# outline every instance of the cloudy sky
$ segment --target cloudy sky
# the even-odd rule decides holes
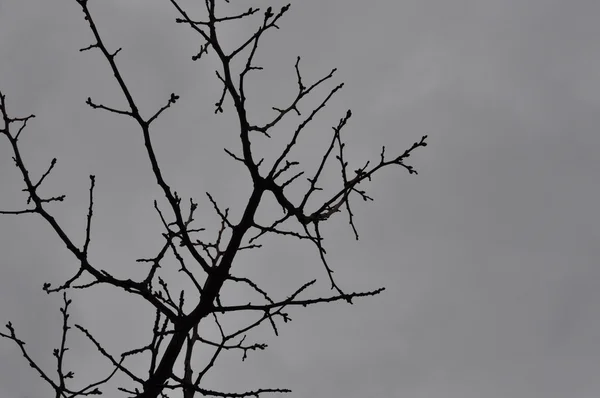
[[[421,174],[415,177],[392,167],[379,173],[369,187],[374,203],[354,201],[361,241],[355,242],[343,216],[326,227],[329,257],[339,284],[351,291],[387,287],[382,295],[355,303],[325,305],[291,312],[293,322],[282,326],[279,338],[267,327],[252,336],[271,345],[240,365],[238,355],[224,356],[205,387],[238,391],[261,387],[292,387],[291,397],[530,398],[597,397],[600,392],[600,291],[598,190],[600,135],[600,2],[593,0],[398,0],[297,0],[280,24],[281,30],[267,35],[256,57],[265,70],[252,75],[249,112],[259,121],[271,117],[270,107],[285,104],[295,92],[294,60],[299,54],[305,81],[315,80],[338,67],[333,84],[344,81],[347,85],[307,132],[294,158],[313,166],[339,118],[351,107],[354,115],[345,133],[351,167],[376,159],[383,144],[389,153],[398,153],[427,133],[431,144],[410,158]],[[83,241],[89,173],[97,176],[96,214],[91,251],[93,262],[120,276],[140,275],[144,268],[133,260],[156,255],[162,230],[151,201],[161,198],[144,155],[140,132],[128,118],[89,109],[84,103],[87,97],[117,108],[126,104],[105,61],[98,52],[77,52],[93,41],[76,1],[0,0],[0,87],[14,116],[36,115],[20,142],[30,171],[38,176],[55,156],[59,163],[43,189],[49,196],[67,193],[67,202],[49,207],[69,233]],[[214,58],[191,62],[201,43],[191,31],[173,22],[175,14],[167,0],[90,0],[90,8],[109,48],[123,47],[117,62],[146,117],[164,103],[172,91],[182,100],[157,121],[153,131],[159,158],[169,183],[185,198],[192,196],[200,201],[199,223],[215,232],[218,221],[203,192],[208,191],[237,218],[251,188],[247,173],[221,150],[240,148],[231,109],[215,117],[213,107],[220,93]],[[38,216],[0,217],[0,323],[12,321],[31,353],[50,373],[55,367],[51,354],[60,337],[60,296],[41,292],[43,282],[60,283],[74,273],[78,264]],[[89,328],[114,354],[146,343],[152,312],[138,300],[106,287],[74,295],[72,320]],[[234,267],[282,298],[302,283],[317,276],[321,281],[314,294],[327,293],[327,277],[313,249],[294,240],[266,239],[264,249],[243,255]],[[47,396],[50,391],[32,371],[10,341],[0,341],[0,398]],[[81,384],[105,375],[110,368],[86,339],[73,332],[69,362]],[[5,138],[0,141],[0,210],[23,208],[22,185]],[[297,120],[292,118],[271,141],[256,137],[257,154],[274,157]],[[252,21],[232,24],[223,31],[222,43],[233,46],[252,32]],[[248,302],[249,291],[231,289],[227,303]],[[327,92],[321,89],[299,109],[307,113]],[[246,1],[239,7],[277,5],[276,1]],[[181,3],[201,12],[201,0]],[[336,184],[336,168],[331,168],[327,181]],[[270,215],[266,205],[260,215]]]

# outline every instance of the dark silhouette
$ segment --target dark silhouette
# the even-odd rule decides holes
[[[215,113],[225,113],[226,102],[233,104],[231,116],[238,119],[242,153],[236,154],[226,149],[227,154],[247,168],[254,185],[240,220],[232,220],[227,209],[222,209],[209,193],[207,197],[222,222],[215,241],[200,240],[196,235],[202,228],[194,225],[194,214],[198,205],[194,199],[185,200],[172,189],[164,176],[149,131],[153,122],[179,100],[175,93],[150,118],[144,118],[115,60],[118,52],[107,47],[88,7],[88,0],[73,0],[79,4],[94,38],[93,44],[80,50],[100,53],[109,66],[127,102],[127,108],[119,109],[87,99],[89,107],[134,119],[141,132],[152,172],[168,203],[168,209],[161,209],[155,200],[154,206],[164,225],[164,243],[155,257],[137,260],[148,265],[149,271],[135,280],[118,278],[99,268],[87,257],[94,211],[95,176],[90,176],[88,213],[83,244],[79,247],[49,211],[47,203],[64,201],[65,196],[44,197],[38,189],[56,165],[56,158],[38,180],[33,178],[36,173],[28,170],[19,147],[19,137],[33,116],[13,117],[5,94],[0,92],[0,110],[4,123],[0,132],[12,149],[16,166],[22,177],[28,197],[26,207],[17,210],[3,209],[0,213],[7,215],[36,214],[45,220],[77,260],[79,267],[75,275],[59,286],[44,284],[43,289],[48,293],[64,292],[62,344],[54,352],[58,365],[58,376],[52,376],[31,358],[11,323],[7,324],[8,332],[0,334],[18,345],[23,355],[33,368],[53,389],[57,398],[101,394],[99,388],[118,372],[126,374],[138,387],[133,389],[119,388],[129,396],[144,398],[163,396],[168,392],[178,390],[187,398],[195,396],[241,397],[288,392],[288,389],[270,388],[235,393],[209,390],[202,383],[204,376],[214,364],[218,355],[225,350],[240,350],[245,358],[249,351],[266,349],[266,344],[245,342],[245,333],[264,322],[269,322],[277,334],[277,322],[289,320],[287,308],[343,300],[349,303],[354,299],[379,294],[383,289],[362,292],[346,292],[336,282],[324,248],[320,226],[336,214],[345,212],[357,240],[358,236],[351,206],[351,197],[372,201],[363,187],[379,169],[389,166],[400,166],[412,174],[417,172],[404,162],[415,149],[426,146],[426,135],[402,153],[389,157],[383,147],[379,158],[350,172],[340,132],[352,115],[348,109],[323,146],[323,155],[319,163],[287,176],[300,164],[287,158],[304,128],[344,85],[336,84],[290,135],[288,143],[271,164],[253,155],[252,136],[257,133],[269,137],[270,131],[292,111],[300,116],[297,105],[317,87],[328,83],[334,78],[335,68],[316,82],[304,83],[300,70],[300,57],[296,61],[297,94],[288,104],[274,109],[276,115],[265,125],[255,125],[247,112],[245,84],[249,72],[262,69],[253,63],[257,47],[264,34],[275,28],[290,7],[289,3],[276,11],[270,7],[263,11],[252,7],[240,14],[223,16],[218,13],[217,0],[206,0],[206,20],[195,20],[174,0],[169,0],[180,15],[176,22],[187,26],[198,34],[203,43],[194,60],[199,60],[209,51],[213,51],[221,62],[217,75],[223,86],[221,95],[216,104]],[[62,367],[70,326],[68,313],[71,301],[66,294],[71,289],[85,289],[105,283],[142,298],[156,311],[152,342],[116,356],[106,351],[93,334],[81,325],[75,324],[75,330],[84,334],[114,366],[107,376],[77,391],[68,385],[75,373]],[[307,297],[306,292],[316,280],[304,283],[285,300],[275,300],[252,280],[235,275],[235,260],[239,251],[260,248],[258,241],[267,234],[277,234],[312,242],[331,283],[332,295],[325,297]],[[229,50],[220,45],[218,28],[222,23],[256,17],[257,29],[237,48]],[[177,297],[159,275],[160,263],[169,252],[178,260],[180,270],[195,286],[195,292],[181,291]],[[224,284],[230,282],[245,284],[262,298],[257,303],[224,306],[219,295]],[[259,225],[254,217],[263,195],[271,193],[285,213],[268,225]],[[229,313],[242,311],[257,313],[256,321],[234,332],[226,332],[218,320]],[[341,170],[342,188],[334,190],[318,186],[320,177],[331,158]],[[194,346],[199,343],[215,349],[212,358],[204,369],[192,369]],[[128,369],[125,359],[141,353],[150,353],[147,375],[141,376]],[[211,341],[201,335],[197,325],[205,318],[214,322],[221,332],[221,341]],[[291,197],[285,189],[303,176],[309,181],[302,196]],[[183,252],[190,256],[203,272],[201,276],[184,261]],[[184,299],[198,297],[191,311],[184,312]],[[186,365],[182,375],[175,374],[173,368],[177,359]],[[234,70],[233,59],[245,57],[242,70]],[[315,203],[313,194],[323,190],[328,199]],[[91,278],[93,282],[81,282],[83,275]]]

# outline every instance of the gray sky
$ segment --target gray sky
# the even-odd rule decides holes
[[[339,282],[346,289],[366,290],[386,285],[385,294],[350,305],[326,305],[291,312],[293,323],[282,326],[280,338],[265,327],[252,336],[271,345],[239,365],[239,356],[224,357],[205,387],[238,390],[272,386],[293,388],[291,397],[532,398],[596,397],[600,392],[600,291],[598,194],[600,126],[600,2],[589,0],[455,0],[367,1],[335,0],[296,0],[277,32],[266,37],[257,57],[266,70],[253,75],[251,109],[258,121],[268,119],[270,107],[284,104],[295,92],[294,60],[300,54],[305,81],[317,80],[335,66],[346,87],[309,130],[295,158],[312,166],[321,154],[319,147],[348,107],[355,113],[345,132],[351,166],[377,159],[381,145],[396,154],[427,133],[431,144],[410,158],[421,174],[415,178],[396,168],[381,172],[369,187],[376,203],[354,200],[361,240],[356,244],[342,216],[327,227],[329,254]],[[14,116],[37,115],[20,142],[29,167],[37,176],[55,155],[60,162],[43,190],[50,195],[67,193],[68,202],[50,207],[68,232],[82,239],[85,219],[88,174],[98,175],[92,258],[105,269],[123,276],[140,274],[134,259],[154,255],[160,240],[160,225],[151,203],[159,195],[142,148],[140,131],[126,118],[87,108],[85,98],[117,107],[125,103],[103,58],[96,52],[79,53],[92,39],[76,1],[0,0],[0,87]],[[175,15],[166,0],[89,0],[101,33],[112,50],[123,47],[117,61],[146,116],[163,104],[172,91],[182,96],[179,104],[156,123],[153,134],[167,179],[185,197],[194,196],[201,202],[201,223],[214,231],[217,221],[203,193],[209,191],[237,217],[251,186],[247,173],[222,152],[222,148],[239,149],[232,112],[214,117],[213,106],[220,95],[213,58],[194,63],[189,58],[199,49],[198,37],[173,21]],[[41,290],[42,282],[62,283],[78,265],[40,218],[23,216],[0,218],[0,322],[12,321],[34,357],[49,370],[55,368],[51,355],[60,335],[60,295],[46,296]],[[112,353],[145,344],[152,313],[136,300],[106,287],[76,295],[71,319],[91,329]],[[308,279],[323,278],[315,293],[327,292],[327,279],[314,249],[290,240],[272,239],[259,251],[242,256],[235,269],[253,277],[280,298]],[[0,398],[45,396],[49,391],[8,340],[0,342]],[[105,374],[109,368],[89,343],[73,332],[69,362],[83,382]],[[0,143],[0,208],[15,209],[23,205],[22,186],[4,139]],[[273,157],[286,135],[282,128],[281,139],[255,139],[258,153]],[[226,30],[223,41],[232,45],[248,35],[251,25],[241,23]],[[233,290],[228,302],[248,301],[248,292]],[[326,92],[322,90],[300,107],[306,113]],[[243,8],[268,2],[244,2]],[[337,168],[327,177],[336,182]]]

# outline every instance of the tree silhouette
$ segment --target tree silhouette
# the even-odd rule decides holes
[[[56,157],[38,179],[28,168],[19,146],[19,138],[34,115],[13,117],[6,96],[0,91],[0,110],[4,122],[1,132],[11,148],[15,165],[22,177],[28,197],[25,207],[17,210],[1,209],[0,214],[9,215],[35,214],[43,218],[77,260],[79,267],[73,276],[60,285],[44,284],[43,288],[46,293],[63,292],[63,320],[61,345],[54,350],[57,375],[53,376],[36,364],[10,322],[2,336],[13,341],[34,370],[53,388],[56,397],[71,397],[101,394],[100,387],[119,372],[129,377],[136,388],[119,387],[126,395],[141,398],[164,396],[178,390],[187,398],[196,394],[220,397],[241,397],[290,392],[286,389],[269,388],[240,392],[215,391],[204,387],[203,380],[219,355],[226,350],[240,350],[244,361],[249,351],[266,349],[265,343],[246,343],[246,333],[266,322],[278,333],[277,325],[290,319],[287,310],[293,307],[338,301],[352,303],[353,299],[377,295],[384,289],[347,293],[336,281],[327,258],[320,226],[337,214],[345,212],[355,237],[359,238],[350,199],[373,200],[362,187],[378,171],[388,166],[400,166],[412,174],[418,173],[405,161],[415,149],[426,146],[426,135],[401,154],[388,156],[383,146],[379,158],[352,170],[345,155],[341,131],[352,116],[350,109],[341,118],[323,145],[320,161],[305,170],[292,171],[301,165],[289,157],[304,129],[342,88],[343,83],[334,86],[307,115],[302,115],[297,106],[318,87],[327,85],[333,80],[336,68],[314,82],[304,82],[300,70],[300,56],[294,64],[298,92],[286,105],[273,108],[274,116],[266,123],[258,125],[247,111],[246,82],[251,72],[261,70],[255,63],[255,55],[260,41],[266,33],[273,30],[290,8],[289,4],[276,10],[269,6],[265,11],[251,7],[243,13],[223,16],[219,14],[219,0],[205,0],[205,20],[193,19],[176,0],[169,0],[180,16],[175,20],[197,33],[202,43],[193,60],[198,61],[211,50],[221,62],[216,74],[222,85],[222,92],[215,105],[215,113],[228,113],[228,103],[238,123],[241,154],[225,148],[227,155],[246,166],[252,181],[252,189],[239,220],[233,220],[208,192],[206,197],[221,221],[214,241],[198,237],[204,229],[196,225],[193,218],[199,204],[192,198],[187,201],[171,188],[161,169],[150,132],[154,122],[180,99],[172,93],[165,104],[148,117],[144,117],[117,64],[117,55],[121,49],[113,50],[107,47],[88,7],[89,0],[74,0],[80,6],[94,38],[93,43],[79,51],[98,51],[108,64],[128,106],[120,109],[97,102],[88,97],[86,103],[92,108],[133,119],[141,133],[153,175],[168,205],[164,210],[154,200],[154,207],[164,226],[162,247],[154,257],[136,260],[148,265],[148,271],[135,280],[117,278],[95,264],[88,255],[94,214],[95,175],[89,177],[89,203],[83,242],[79,247],[48,209],[48,203],[63,202],[65,195],[47,197],[41,193],[41,186],[56,164]],[[116,355],[109,353],[87,328],[69,323],[70,289],[90,289],[97,285],[108,285],[140,297],[155,310],[153,337],[147,344]],[[316,279],[303,283],[285,299],[276,299],[252,280],[235,274],[236,255],[241,251],[261,248],[260,242],[266,235],[278,235],[309,242],[319,255],[333,292],[327,297],[306,295]],[[90,340],[100,354],[114,365],[107,375],[83,388],[70,387],[75,372],[64,367],[68,336],[73,326]],[[289,135],[289,140],[274,159],[256,158],[252,145],[257,134],[269,137],[283,119],[293,112],[302,120]],[[225,49],[220,40],[219,26],[247,18],[258,20],[255,31],[235,49]],[[176,259],[179,269],[194,286],[194,291],[182,289],[177,295],[160,275],[165,258],[170,255]],[[245,284],[261,298],[258,302],[223,305],[220,296],[225,283]],[[284,212],[267,224],[259,224],[254,217],[265,194],[271,194]],[[226,331],[221,322],[222,317],[241,312],[256,314],[254,321],[234,331]],[[332,165],[341,170],[341,188],[333,189],[318,185],[324,170]],[[147,375],[141,376],[128,367],[127,358],[149,353]],[[198,345],[210,347],[213,353],[204,369],[194,369],[192,361]],[[214,341],[203,335],[199,324],[203,320],[214,323],[220,332],[220,340]],[[304,195],[290,195],[285,189],[292,185],[300,186],[305,177]],[[192,311],[184,311],[185,299],[199,296],[198,301],[191,304]],[[174,368],[177,362],[185,369],[178,375]],[[320,191],[325,200],[315,200],[315,193]],[[241,69],[232,61],[242,59]]]

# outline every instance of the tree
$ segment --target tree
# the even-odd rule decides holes
[[[148,271],[135,280],[120,278],[104,270],[92,260],[89,254],[94,216],[95,175],[89,176],[89,200],[83,244],[79,245],[51,213],[48,204],[65,201],[65,195],[47,196],[41,192],[42,184],[56,166],[56,157],[38,179],[33,177],[19,146],[19,139],[33,116],[14,117],[4,93],[0,92],[0,109],[4,124],[0,132],[12,150],[14,162],[22,178],[28,198],[24,209],[1,209],[0,214],[7,215],[35,214],[46,222],[76,259],[79,267],[73,276],[60,285],[44,284],[43,288],[46,293],[63,293],[63,323],[61,344],[54,351],[58,375],[54,378],[30,356],[12,324],[6,324],[8,331],[0,335],[14,342],[31,366],[53,389],[57,398],[101,394],[99,387],[120,373],[129,377],[136,388],[119,387],[124,393],[141,398],[163,396],[172,391],[181,391],[184,397],[191,397],[198,393],[209,396],[240,397],[290,392],[286,389],[270,388],[235,393],[210,390],[202,382],[219,355],[226,350],[240,350],[244,360],[249,351],[266,349],[264,343],[245,343],[247,333],[266,322],[278,334],[278,323],[289,321],[288,308],[340,301],[352,303],[354,299],[380,294],[383,289],[347,293],[336,281],[326,256],[322,226],[338,213],[345,213],[356,240],[360,238],[354,221],[351,198],[373,201],[363,187],[380,169],[398,165],[414,175],[417,171],[405,162],[414,150],[427,145],[425,136],[400,154],[388,156],[383,146],[378,159],[355,168],[349,166],[341,133],[352,115],[350,109],[343,115],[324,144],[319,164],[294,172],[301,164],[289,157],[306,127],[342,88],[343,83],[334,86],[307,115],[299,111],[299,102],[334,79],[336,68],[315,82],[305,83],[300,70],[300,56],[294,64],[298,90],[294,98],[282,107],[274,107],[274,116],[264,124],[259,122],[248,112],[247,83],[251,74],[264,69],[255,63],[258,45],[266,33],[273,30],[290,8],[289,4],[275,10],[270,6],[265,10],[252,7],[238,14],[221,15],[222,1],[206,0],[205,20],[196,20],[175,0],[169,0],[179,15],[176,22],[192,29],[202,41],[199,52],[192,59],[198,61],[210,52],[221,62],[216,76],[222,84],[222,92],[215,105],[215,114],[232,112],[238,124],[241,152],[225,149],[226,154],[246,168],[252,182],[252,192],[246,200],[240,219],[236,220],[207,192],[207,199],[220,219],[220,226],[213,241],[202,236],[203,229],[194,222],[198,204],[192,197],[186,200],[173,189],[162,171],[150,131],[157,119],[175,105],[180,97],[173,93],[159,109],[146,118],[116,61],[121,49],[113,50],[107,46],[88,6],[88,0],[76,0],[94,37],[92,44],[80,50],[99,52],[108,64],[128,106],[123,109],[97,102],[88,97],[86,103],[92,108],[132,119],[141,133],[151,170],[167,204],[161,208],[155,199],[154,207],[164,227],[162,245],[154,257],[136,260],[148,266]],[[89,289],[98,285],[108,285],[140,298],[155,311],[152,341],[116,356],[107,351],[88,329],[78,324],[74,325],[113,366],[108,375],[82,388],[75,388],[70,385],[75,373],[64,366],[68,336],[72,327],[69,321],[69,307],[72,302],[66,293],[78,289]],[[259,249],[261,240],[267,235],[278,235],[311,243],[321,261],[333,293],[327,296],[306,296],[316,279],[303,283],[285,299],[276,299],[251,279],[236,274],[236,258],[241,251]],[[269,138],[293,113],[301,119],[279,153],[270,159],[257,157],[252,145],[258,134]],[[253,33],[237,47],[227,48],[221,43],[219,30],[222,25],[253,18],[259,21]],[[230,283],[242,284],[252,289],[261,300],[225,306],[221,295],[224,286]],[[168,256],[172,257],[193,288],[175,292],[161,275]],[[256,213],[267,194],[271,195],[283,213],[267,222],[257,220]],[[257,313],[255,320],[231,332],[222,326],[222,318],[235,313]],[[147,376],[141,376],[127,366],[126,359],[141,354],[149,354]],[[320,186],[322,175],[333,163],[341,172],[340,188]],[[198,345],[204,345],[214,350],[203,369],[195,369],[192,362]],[[204,335],[201,323],[214,323],[220,332],[220,341],[212,340]],[[303,191],[301,195],[289,194],[292,186]],[[180,375],[174,370],[177,363],[184,367]]]

